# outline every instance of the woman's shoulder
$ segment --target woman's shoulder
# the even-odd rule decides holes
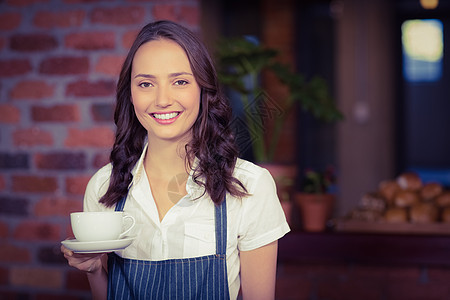
[[[110,163],[108,163],[96,171],[95,173],[92,177],[92,179],[100,180],[105,178],[109,178],[111,174],[112,170],[112,164]]]
[[[274,180],[268,170],[256,164],[246,160],[238,158],[235,167],[233,176],[238,179],[246,186],[247,190],[251,193],[257,184],[265,184],[270,183]]]
[[[112,164],[108,163],[96,171],[89,181],[88,185],[88,189],[90,188],[94,190],[99,190],[101,186],[108,185],[112,170]]]
[[[260,176],[261,172],[263,172],[264,168],[256,164],[246,160],[245,159],[237,158],[234,171],[235,175],[240,175],[256,177]]]

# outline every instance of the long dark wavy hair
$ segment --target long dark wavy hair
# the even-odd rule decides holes
[[[191,31],[180,25],[170,21],[158,21],[149,24],[142,28],[130,49],[122,67],[116,90],[116,106],[114,116],[116,127],[115,143],[110,155],[110,160],[112,164],[112,172],[108,189],[105,195],[99,201],[109,207],[114,205],[127,194],[132,178],[131,171],[139,159],[145,144],[147,132],[138,120],[135,114],[131,99],[131,78],[132,64],[135,54],[141,45],[153,40],[166,39],[174,41],[183,48],[187,55],[195,78],[201,89],[200,109],[199,114],[192,128],[192,140],[185,146],[187,164],[188,168],[194,168],[193,164],[195,157],[199,160],[193,171],[193,180],[198,184],[203,186],[214,203],[220,204],[227,192],[236,197],[242,197],[247,195],[247,190],[239,180],[232,176],[238,153],[233,134],[229,125],[231,118],[231,108],[227,100],[222,94],[213,62],[206,48]]]

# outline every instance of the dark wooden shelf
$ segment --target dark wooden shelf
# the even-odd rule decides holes
[[[317,233],[297,232],[294,231],[289,233],[279,241],[279,251],[278,258],[280,263],[362,263],[414,265],[431,266],[450,266],[450,235],[414,235],[363,233],[352,233],[330,232]]]

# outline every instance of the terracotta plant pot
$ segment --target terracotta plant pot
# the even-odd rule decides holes
[[[335,196],[331,194],[319,194],[297,193],[295,196],[295,200],[297,205],[300,210],[302,220],[303,230],[311,232],[320,232],[325,230],[327,221],[331,216],[332,210],[335,200]]]

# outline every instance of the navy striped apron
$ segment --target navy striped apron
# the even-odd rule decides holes
[[[174,259],[159,261],[138,260],[122,258],[114,253],[108,254],[108,299],[146,299],[208,299],[229,299],[229,294],[226,261],[227,221],[226,204],[225,199],[220,205],[215,207],[216,254],[207,256],[181,259]],[[116,206],[116,211],[122,211],[126,200],[125,196]]]

